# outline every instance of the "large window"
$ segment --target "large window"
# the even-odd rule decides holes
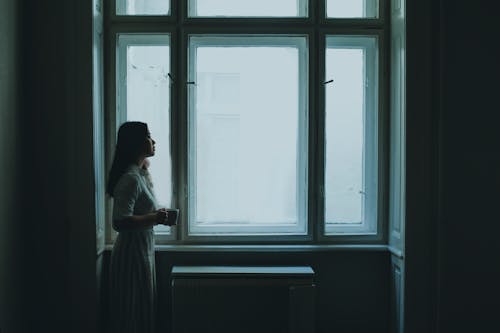
[[[345,243],[354,241],[379,242],[385,239],[385,171],[387,158],[384,96],[386,92],[384,77],[387,52],[383,41],[389,29],[385,17],[386,0],[278,0],[274,1],[210,0],[117,0],[107,2],[105,27],[107,62],[107,155],[110,162],[118,125],[130,119],[147,122],[153,137],[157,142],[157,155],[151,159],[151,172],[159,205],[180,208],[180,224],[175,228],[155,227],[159,242],[188,243],[220,242],[281,243]],[[114,236],[108,225],[108,241]]]

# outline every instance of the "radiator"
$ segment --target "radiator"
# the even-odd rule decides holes
[[[227,332],[236,333],[256,332],[261,333],[313,333],[315,329],[315,299],[314,272],[311,267],[297,266],[289,267],[195,266],[174,266],[172,270],[172,325],[173,333],[223,333]]]

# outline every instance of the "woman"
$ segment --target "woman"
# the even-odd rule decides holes
[[[154,332],[156,297],[156,293],[153,226],[159,224],[167,224],[167,213],[165,209],[158,209],[151,182],[147,173],[148,157],[155,155],[155,141],[151,138],[147,125],[140,122],[126,122],[119,128],[114,158],[109,175],[107,187],[107,193],[113,197],[113,228],[119,232],[111,254],[110,277],[111,282],[110,293],[111,312],[110,316],[112,332],[138,332],[145,333]]]

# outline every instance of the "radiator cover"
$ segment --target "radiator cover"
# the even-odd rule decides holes
[[[283,267],[279,266],[267,267],[259,266],[174,266],[172,270],[172,323],[173,333],[215,332],[220,333],[230,332],[235,333],[257,332],[262,333],[311,333],[315,331],[314,304],[314,272],[310,267],[304,266]]]

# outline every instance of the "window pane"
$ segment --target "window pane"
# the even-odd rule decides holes
[[[170,0],[116,0],[116,9],[117,15],[170,15]]]
[[[225,17],[298,17],[303,17],[307,16],[307,0],[246,0],[189,0],[189,16],[193,17],[197,16],[208,17],[220,16]]]
[[[374,221],[376,213],[374,203],[376,196],[376,130],[377,90],[376,70],[377,66],[376,38],[372,37],[328,37],[326,55],[326,80],[335,80],[326,85],[326,98],[325,133],[326,144],[325,153],[325,221],[327,226],[355,226],[367,228],[369,221]]]
[[[190,226],[190,233],[221,232],[241,234],[264,233],[305,233],[305,162],[306,156],[301,151],[305,141],[303,133],[306,127],[305,114],[305,95],[307,80],[304,73],[306,60],[305,37],[278,38],[274,37],[192,37],[190,41],[191,65],[190,72],[196,83],[191,95],[191,154],[196,161],[191,173],[191,190],[194,194],[194,221]]]
[[[378,16],[379,0],[326,0],[326,7],[327,17],[332,18],[377,18]]]
[[[120,122],[127,121],[141,121],[147,123],[153,139],[156,141],[156,155],[150,158],[150,172],[154,186],[155,195],[160,206],[170,208],[172,192],[170,141],[170,84],[168,75],[170,68],[170,51],[168,35],[120,35],[119,40],[120,50],[119,55],[126,59],[119,59],[118,85]],[[169,227],[159,226],[154,228],[158,232],[168,232]]]

